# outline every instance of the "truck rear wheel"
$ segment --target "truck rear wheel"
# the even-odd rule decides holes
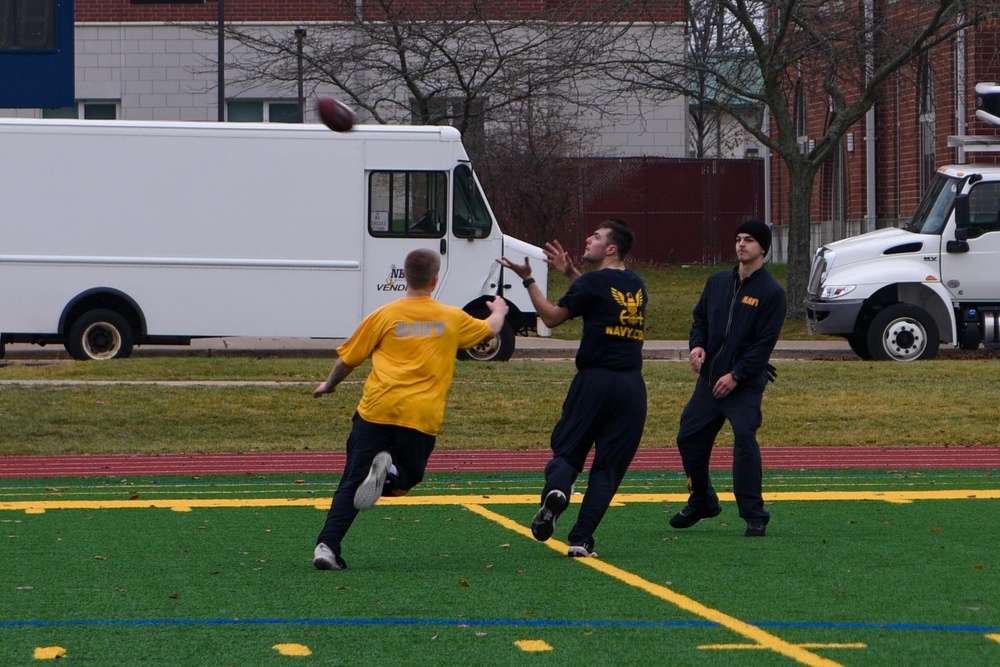
[[[134,334],[127,320],[117,312],[106,309],[95,309],[82,314],[71,326],[65,347],[73,358],[81,361],[126,358],[131,355],[134,344]]]
[[[909,304],[894,304],[884,309],[873,318],[868,331],[867,340],[872,359],[878,361],[890,360],[901,361],[908,361],[932,359],[937,355],[940,343],[940,337],[937,325],[933,318],[922,308]]]
[[[510,323],[505,321],[500,333],[495,337],[488,339],[476,346],[467,350],[458,350],[458,360],[487,361],[508,361],[514,352],[516,341],[515,333]],[[474,316],[485,318],[489,313],[473,314]]]

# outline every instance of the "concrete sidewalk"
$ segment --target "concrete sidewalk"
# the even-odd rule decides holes
[[[335,350],[344,339],[321,339],[231,337],[194,339],[190,346],[168,346],[148,345],[134,348],[133,357],[172,356],[196,356],[201,357],[236,356],[335,357]],[[816,340],[798,341],[779,341],[772,355],[772,359],[810,359],[833,360],[857,358],[843,340],[818,336]],[[547,338],[518,336],[513,359],[573,359],[579,342]],[[23,344],[11,344],[6,347],[6,360],[36,360],[71,359],[61,345],[38,346]],[[688,360],[688,341],[660,341],[646,340],[644,346],[644,358],[653,360]],[[948,352],[942,347],[942,357]]]

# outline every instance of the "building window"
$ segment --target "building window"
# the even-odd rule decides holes
[[[56,20],[56,0],[0,0],[0,51],[17,50],[53,50],[56,46],[55,28]]]
[[[829,189],[830,217],[837,240],[848,236],[846,225],[847,217],[846,164],[843,141],[841,141],[831,154],[829,162]]]
[[[805,153],[809,151],[808,142],[808,109],[806,104],[804,87],[801,80],[797,82],[795,89],[794,112],[796,134],[801,153]]]
[[[930,58],[925,54],[920,57],[918,65],[919,124],[920,140],[920,182],[921,192],[925,192],[929,185],[936,171],[936,143],[935,102],[933,73]]]
[[[376,171],[369,175],[369,231],[373,236],[388,237],[443,237],[445,229],[444,223],[447,213],[447,192],[448,178],[446,172],[398,172]]]
[[[286,123],[303,123],[301,110],[297,101],[273,100],[230,100],[227,104],[227,119],[231,122],[263,122]]]
[[[74,106],[70,107],[48,108],[42,110],[42,118],[53,119],[77,119],[81,118],[89,120],[114,120],[118,118],[118,103],[105,101],[80,101]]]

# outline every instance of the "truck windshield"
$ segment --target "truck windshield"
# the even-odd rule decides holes
[[[960,180],[938,173],[935,174],[928,190],[925,194],[911,220],[904,228],[909,231],[924,234],[940,234],[944,227],[951,213],[955,197],[958,192]]]

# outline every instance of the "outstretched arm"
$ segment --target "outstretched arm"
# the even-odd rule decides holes
[[[541,289],[536,283],[532,282],[527,288],[529,297],[536,312],[544,324],[549,327],[555,327],[571,318],[568,309],[551,303],[544,296]],[[514,272],[520,279],[525,280],[531,277],[531,270],[529,260],[526,256],[523,264],[516,264],[506,257],[500,257],[497,262]]]
[[[491,337],[497,336],[500,332],[503,326],[509,307],[505,299],[497,295],[490,301],[486,303],[491,312],[486,319],[490,326],[491,333]]]
[[[554,240],[551,242],[546,242],[544,251],[548,264],[565,275],[572,280],[580,277],[581,273],[573,264],[567,251],[565,251],[558,240]]]
[[[336,386],[354,370],[354,367],[348,365],[339,357],[335,363],[327,379],[318,386],[313,393],[314,398],[318,398],[325,394],[334,392]]]

